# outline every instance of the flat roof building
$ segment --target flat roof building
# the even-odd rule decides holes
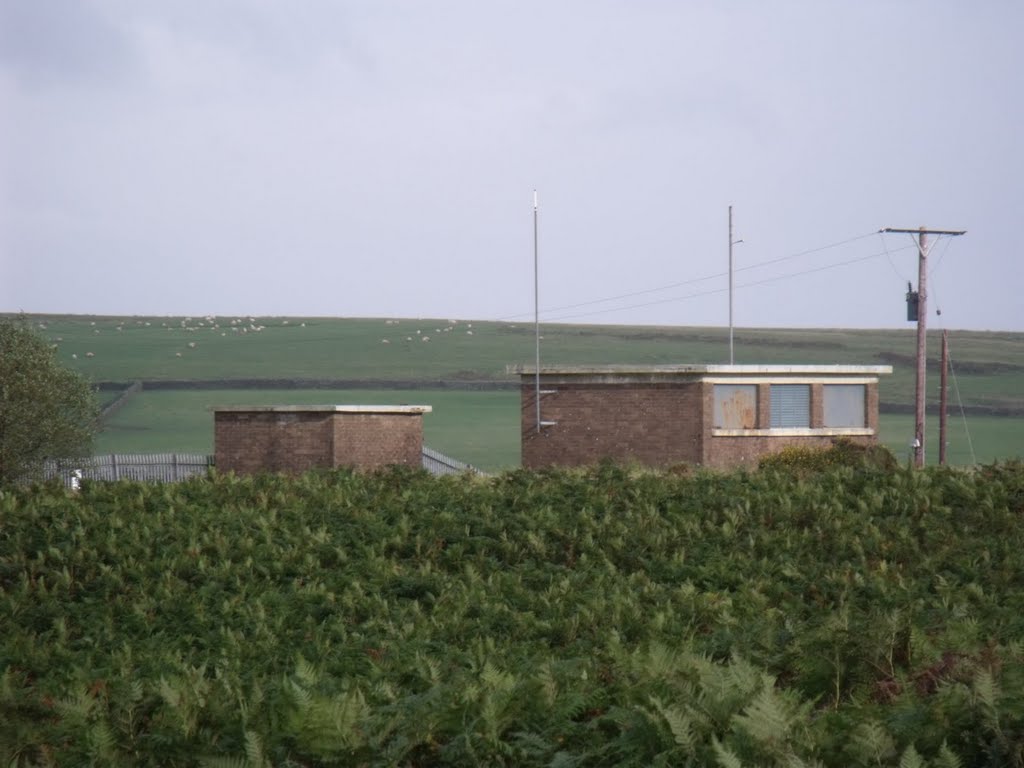
[[[541,366],[539,373],[534,366],[512,366],[509,370],[521,377],[522,466],[529,468],[589,465],[604,459],[660,467],[684,463],[717,468],[754,467],[760,458],[788,446],[828,447],[835,438],[843,437],[866,445],[878,440],[878,376],[892,373],[892,366],[823,365],[604,365],[600,366]]]
[[[299,473],[312,469],[351,466],[361,470],[372,470],[391,465],[422,466],[423,431],[422,416],[433,409],[427,405],[279,405],[218,407],[214,409],[215,462],[219,471],[246,474],[265,472]]]

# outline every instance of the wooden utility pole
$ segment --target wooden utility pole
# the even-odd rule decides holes
[[[926,385],[926,371],[927,279],[927,232],[921,226],[918,236],[919,265],[918,286],[918,310],[915,397],[915,466],[923,467],[925,463],[925,453]]]
[[[916,229],[883,228],[880,232],[912,234],[918,237],[919,268],[918,283],[917,346],[915,400],[915,435],[912,443],[915,467],[923,467],[925,462],[926,342],[927,306],[927,258],[928,252],[927,235],[961,236],[967,231],[931,230],[922,227]]]
[[[940,376],[940,403],[939,426],[939,465],[946,465],[947,441],[947,385],[948,363],[948,332],[944,329],[942,335],[942,346]]]

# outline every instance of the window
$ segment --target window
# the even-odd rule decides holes
[[[754,429],[757,425],[757,406],[756,385],[750,384],[717,384],[713,386],[714,400],[714,427],[725,429]]]
[[[861,384],[828,384],[823,386],[823,411],[825,427],[845,427],[862,428],[866,426],[866,387]]]
[[[775,428],[810,428],[810,385],[804,384],[771,384],[770,389],[770,427]]]

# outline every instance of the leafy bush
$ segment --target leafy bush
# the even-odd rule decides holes
[[[823,472],[839,467],[868,468],[891,470],[898,466],[898,460],[885,446],[860,444],[846,438],[836,438],[828,448],[816,448],[796,445],[790,446],[763,457],[759,463],[759,469],[805,473]]]
[[[47,459],[80,456],[89,454],[98,411],[92,389],[82,376],[60,365],[48,343],[34,332],[25,319],[0,318],[0,487],[36,477]]]

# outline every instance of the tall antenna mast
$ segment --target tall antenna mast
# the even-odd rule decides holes
[[[537,191],[533,190],[533,223],[534,245],[534,289],[535,311],[535,393],[536,427],[537,434],[541,432],[541,403],[540,380],[540,336],[539,313],[538,228],[538,200]]]
[[[729,240],[728,259],[729,287],[729,365],[734,364],[734,342],[733,319],[733,245],[744,242],[741,240],[733,240],[732,211],[732,206],[728,206]]]

